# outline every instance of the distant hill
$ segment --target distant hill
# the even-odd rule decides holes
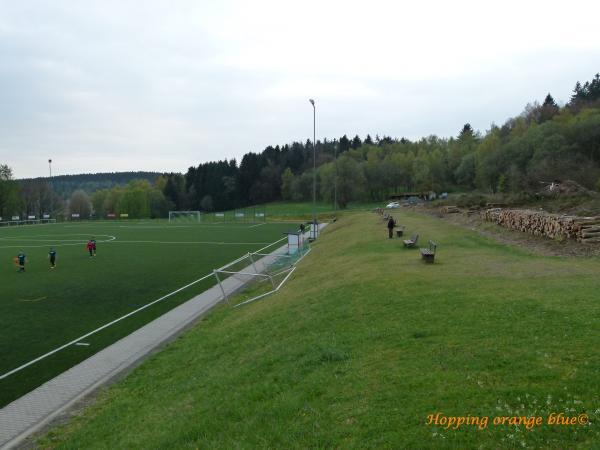
[[[23,184],[31,182],[50,182],[56,194],[65,199],[69,198],[75,190],[81,189],[90,194],[101,189],[111,188],[117,185],[124,185],[133,180],[144,179],[152,183],[162,174],[158,172],[146,172],[140,171],[132,172],[99,173],[91,174],[63,175],[50,177],[43,177],[18,180]]]

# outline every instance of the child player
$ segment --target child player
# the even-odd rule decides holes
[[[52,248],[51,248],[48,254],[49,259],[50,263],[50,268],[53,269],[55,268],[56,258],[57,254],[55,250]]]
[[[87,243],[86,247],[89,253],[89,256],[92,257],[93,257],[93,253],[94,245],[92,240],[89,240]]]
[[[93,248],[93,255],[95,258],[96,254],[96,242],[95,238],[92,238],[91,240]]]
[[[19,272],[25,272],[25,269],[26,257],[25,253],[21,250],[17,256],[17,259],[19,268]]]

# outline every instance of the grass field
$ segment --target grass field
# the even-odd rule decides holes
[[[294,228],[289,224],[256,224],[170,225],[164,222],[140,222],[116,223],[103,222],[95,223],[39,225],[0,228],[0,276],[2,284],[0,300],[0,376],[123,315],[155,300],[209,273],[214,269],[250,251],[257,250],[281,238],[282,232]],[[0,380],[0,406],[4,405],[191,297],[215,283],[212,277],[86,339],[89,346],[71,346],[19,372]],[[29,257],[25,273],[18,273],[12,258],[22,249]],[[89,258],[84,243],[93,236],[98,240],[97,257]],[[58,251],[57,267],[51,271],[47,255],[51,245]]]
[[[312,220],[312,216],[313,206],[312,202],[300,202],[283,201],[269,203],[264,206],[268,220]],[[332,203],[316,202],[316,211],[319,221],[327,221],[336,216],[340,216],[349,212],[355,212],[359,210],[367,211],[377,207],[383,207],[386,202],[350,202],[345,209],[335,211]]]
[[[435,265],[424,265],[417,250],[404,249],[399,239],[388,240],[384,223],[374,214],[347,215],[326,229],[286,286],[277,294],[239,309],[217,308],[198,325],[134,371],[129,377],[101,394],[97,402],[65,426],[53,430],[38,443],[42,447],[67,449],[84,448],[475,448],[598,448],[600,437],[600,351],[599,316],[600,260],[540,256],[484,238],[475,232],[402,210],[394,213],[410,234],[418,231],[423,242],[433,238],[439,245]],[[491,423],[483,429],[468,424],[454,430],[426,423],[429,416],[439,413],[448,416],[488,416]],[[541,416],[545,423],[528,430],[524,425],[493,425],[493,417]],[[588,425],[546,425],[550,413],[588,416]]]

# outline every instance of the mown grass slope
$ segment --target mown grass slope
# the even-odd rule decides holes
[[[592,448],[600,441],[599,346],[598,321],[599,260],[535,256],[514,247],[507,247],[434,218],[399,211],[394,213],[409,232],[418,231],[423,242],[433,238],[439,245],[435,265],[421,263],[418,250],[403,249],[399,239],[388,240],[384,223],[373,213],[349,215],[328,227],[287,285],[277,294],[242,308],[220,307],[187,333],[138,368],[129,377],[100,395],[98,401],[68,424],[47,434],[38,444],[53,448],[532,448]],[[588,414],[589,425],[560,426],[542,425],[529,430],[524,426],[492,425],[493,416],[547,416],[561,412],[571,416]],[[491,421],[485,429],[465,425],[455,430],[427,424],[428,416],[437,413],[460,416],[489,416]]]

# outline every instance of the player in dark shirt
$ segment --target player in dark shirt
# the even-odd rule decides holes
[[[52,248],[51,248],[48,254],[49,259],[50,263],[50,268],[53,269],[55,268],[56,264],[56,258],[57,254],[55,250]]]
[[[17,257],[19,268],[19,272],[25,272],[26,254],[22,251],[21,250],[17,256]]]

